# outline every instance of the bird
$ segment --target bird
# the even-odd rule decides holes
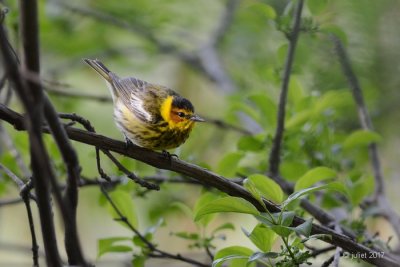
[[[114,106],[114,119],[117,126],[124,136],[127,146],[134,144],[138,146],[152,150],[160,150],[167,153],[166,150],[175,148],[184,143],[187,139],[196,122],[202,122],[206,121],[194,112],[194,107],[190,101],[168,87],[151,83],[132,77],[121,78],[116,74],[110,71],[103,63],[96,59],[82,59],[92,68],[105,80],[111,93]]]

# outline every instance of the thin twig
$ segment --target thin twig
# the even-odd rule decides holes
[[[277,120],[277,125],[274,137],[272,146],[269,157],[269,171],[272,176],[275,177],[279,175],[279,171],[281,148],[284,132],[285,111],[286,107],[287,96],[290,78],[294,59],[295,51],[299,34],[300,29],[301,15],[304,2],[303,0],[298,0],[298,3],[295,12],[292,29],[291,33],[288,35],[289,43],[288,53],[286,58],[282,81],[282,85],[280,93]]]
[[[371,119],[368,113],[363,94],[362,90],[357,77],[354,72],[351,65],[350,60],[340,39],[334,35],[329,35],[334,44],[336,53],[340,62],[343,73],[347,80],[353,95],[353,98],[356,104],[358,111],[359,118],[361,125],[364,130],[373,130]],[[384,195],[385,193],[384,182],[379,158],[376,143],[371,143],[369,149],[370,158],[374,173],[375,181],[375,198],[379,195]]]
[[[0,170],[1,170],[6,173],[8,177],[9,177],[16,183],[19,188],[21,197],[22,198],[26,208],[31,235],[31,240],[32,244],[31,251],[32,249],[33,266],[35,267],[39,267],[38,257],[38,250],[39,248],[35,232],[34,222],[32,214],[32,212],[30,204],[30,191],[33,187],[32,180],[30,180],[26,183],[6,167],[1,164],[0,165]]]
[[[141,186],[151,190],[159,190],[159,186],[155,184],[149,183],[142,179],[141,179],[127,169],[108,151],[102,149],[102,152],[110,158],[119,169],[120,170],[126,174],[128,178],[129,178]],[[78,122],[82,125],[89,131],[94,133],[95,131],[94,127],[91,124],[88,120],[82,117],[75,114],[68,114],[62,113],[64,114],[59,114],[60,117],[65,119],[69,119]],[[108,177],[101,168],[100,166],[99,155],[97,150],[96,149],[97,160],[97,164],[100,175],[105,179]]]

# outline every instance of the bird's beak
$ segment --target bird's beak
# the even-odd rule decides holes
[[[197,115],[192,115],[190,118],[191,121],[200,122],[205,122],[205,120],[199,116]]]

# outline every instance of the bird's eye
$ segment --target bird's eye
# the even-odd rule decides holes
[[[178,112],[177,115],[182,118],[185,117],[185,113],[181,112]]]

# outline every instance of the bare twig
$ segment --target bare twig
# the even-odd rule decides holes
[[[133,145],[127,150],[124,142],[111,139],[104,136],[67,126],[66,130],[70,139],[87,144],[118,153],[143,162],[160,169],[170,170],[192,178],[202,183],[220,190],[230,195],[240,197],[247,200],[260,210],[264,210],[264,207],[247,191],[241,186],[234,183],[227,179],[208,170],[175,158],[169,159],[165,158],[162,154]],[[338,233],[322,225],[313,224],[311,234],[324,234],[332,238],[320,238],[325,242],[338,246],[351,253],[364,253],[368,255],[371,253],[377,253],[377,251],[356,242],[347,236]],[[15,127],[16,130],[26,130],[22,116],[6,107],[0,104],[0,119],[6,121]],[[383,264],[386,266],[400,266],[386,253],[381,259],[373,258],[362,259],[373,264]],[[280,210],[276,205],[264,199],[265,206],[272,212],[279,212]],[[305,222],[302,218],[295,216],[292,225],[296,226]],[[45,126],[42,131],[48,132]]]
[[[294,59],[295,51],[299,34],[302,10],[304,1],[302,0],[298,0],[298,2],[295,13],[293,21],[292,32],[288,35],[289,41],[289,46],[284,69],[278,109],[277,125],[273,142],[269,157],[269,171],[272,176],[276,177],[279,173],[280,158],[281,148],[284,131],[285,110],[286,106],[287,97],[288,89],[292,67]]]
[[[39,267],[38,256],[38,247],[36,235],[35,233],[34,222],[32,215],[32,211],[30,205],[30,191],[33,187],[32,182],[32,180],[30,180],[26,183],[25,183],[16,175],[7,168],[1,164],[0,165],[0,170],[2,170],[16,183],[19,188],[21,197],[23,199],[27,212],[28,220],[30,228],[31,235],[32,249],[33,266],[35,267]]]
[[[10,199],[1,199],[0,202],[0,207],[12,205],[19,204],[23,202],[23,201],[19,196],[18,198]]]
[[[138,177],[123,166],[109,151],[105,150],[102,149],[102,152],[110,158],[119,169],[127,175],[127,177],[134,181],[136,183],[151,190],[159,190],[159,186],[154,184],[149,183]],[[62,118],[68,119],[79,122],[81,124],[89,131],[94,133],[95,131],[94,127],[90,124],[90,122],[82,117],[75,114],[60,114],[58,115]],[[103,178],[108,179],[105,177],[108,177],[101,168],[99,159],[98,148],[96,148],[97,162],[98,169],[100,174]]]
[[[139,237],[141,241],[145,244],[150,251],[149,256],[152,257],[157,257],[168,258],[177,260],[192,264],[196,266],[205,267],[210,266],[189,258],[187,258],[179,254],[174,255],[174,254],[169,253],[159,249],[152,243],[145,238],[129,221],[119,209],[115,204],[112,199],[102,185],[101,187],[100,185],[101,191],[108,201],[117,214],[118,214],[119,218],[115,218],[118,220],[126,224],[135,235]]]
[[[334,44],[337,55],[342,68],[343,73],[347,79],[347,80],[352,92],[354,100],[357,106],[359,118],[361,125],[364,130],[373,130],[371,119],[369,115],[366,107],[362,90],[357,77],[354,72],[351,66],[350,60],[340,39],[334,35],[330,35],[331,38]],[[373,168],[375,180],[375,197],[385,194],[384,182],[379,158],[376,143],[372,143],[369,148],[370,154],[371,164]]]

